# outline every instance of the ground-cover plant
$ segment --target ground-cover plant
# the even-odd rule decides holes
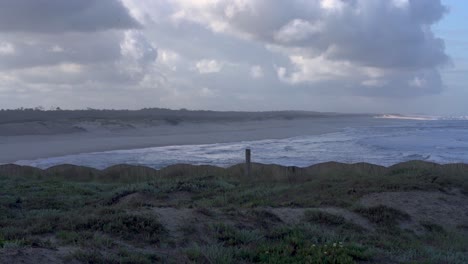
[[[54,179],[0,176],[0,262],[8,263],[1,253],[6,251],[45,252],[56,255],[65,251],[71,260],[86,263],[135,263],[174,262],[191,263],[428,263],[468,263],[468,229],[461,225],[457,228],[425,221],[417,222],[399,209],[384,206],[368,207],[355,207],[359,198],[370,193],[401,191],[430,191],[445,192],[466,185],[462,174],[439,174],[438,179],[432,170],[396,166],[382,174],[377,170],[345,171],[338,173],[332,171],[297,181],[253,182],[223,175],[183,176],[180,171],[169,177],[163,177],[131,183],[131,174],[127,175],[124,182],[73,181],[55,174]],[[422,227],[418,232],[399,227],[408,223]],[[355,213],[369,220],[370,226],[354,220]],[[295,214],[285,217],[277,213],[282,209],[276,207],[284,207]],[[342,208],[339,210],[327,210],[330,206]],[[139,203],[129,203],[135,198]],[[288,218],[298,218],[289,223]],[[340,210],[349,212],[341,215]]]
[[[372,222],[380,226],[385,227],[393,227],[397,225],[401,221],[410,220],[410,216],[406,213],[396,209],[389,207],[381,205],[382,206],[378,206],[366,208],[360,207],[362,208],[356,208],[355,211],[360,214],[367,218]]]
[[[72,254],[72,258],[77,260],[83,263],[96,264],[150,264],[160,262],[161,258],[155,254],[144,253],[138,252],[131,252],[127,250],[122,249],[115,253],[104,253],[103,251],[95,250],[79,250]]]
[[[77,217],[76,215],[62,219],[62,229],[69,230],[89,230],[102,232],[128,240],[142,240],[149,243],[158,243],[163,235],[166,231],[155,215],[129,213],[122,210],[110,208],[101,208],[96,211],[80,212],[85,215],[82,217]]]
[[[308,210],[304,212],[304,217],[305,221],[321,224],[330,225],[342,225],[346,223],[347,222],[345,218],[341,216],[332,214],[326,212],[314,210]]]

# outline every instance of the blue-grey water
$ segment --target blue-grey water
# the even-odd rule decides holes
[[[322,162],[335,161],[348,163],[365,162],[383,165],[391,165],[399,162],[417,159],[442,163],[468,162],[468,120],[403,120],[399,122],[379,123],[379,125],[351,127],[345,128],[338,132],[316,135],[307,135],[290,138],[214,144],[171,146],[81,154],[35,160],[17,162],[18,164],[34,166],[44,168],[64,163],[102,168],[122,163],[143,165],[158,168],[177,163],[204,164],[222,166],[229,166],[243,161],[243,152],[245,148],[251,148],[253,161],[267,164],[271,163],[292,166],[299,166],[303,167]]]

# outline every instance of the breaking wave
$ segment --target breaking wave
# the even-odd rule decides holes
[[[418,115],[410,115],[390,114],[383,114],[385,115],[381,115],[375,116],[375,118],[386,119],[390,119],[411,120],[432,121],[441,120],[451,120],[468,121],[468,116],[463,115],[457,116],[438,116]]]

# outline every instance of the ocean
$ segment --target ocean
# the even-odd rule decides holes
[[[365,162],[387,166],[397,163],[410,160],[421,160],[439,163],[468,163],[468,121],[463,119],[447,119],[423,117],[381,116],[382,122],[372,122],[368,125],[349,126],[337,132],[315,135],[306,135],[288,138],[213,144],[169,146],[127,150],[122,150],[80,154],[34,160],[26,160],[15,162],[19,164],[45,168],[60,164],[71,164],[87,166],[101,169],[120,163],[148,166],[154,168],[159,168],[178,163],[215,165],[225,167],[243,162],[245,149],[250,148],[252,152],[252,161],[267,164],[275,164],[304,167],[318,163],[332,161],[348,163]]]

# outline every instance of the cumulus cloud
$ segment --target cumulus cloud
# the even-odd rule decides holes
[[[324,53],[331,59],[345,59],[368,66],[390,67],[415,66],[433,66],[444,62],[448,58],[445,54],[442,40],[435,38],[432,33],[429,26],[440,19],[447,10],[438,0],[414,0],[400,1],[377,0],[373,1],[357,0],[350,1],[340,0],[325,0],[307,1],[297,0],[272,2],[267,0],[243,1],[239,0],[233,1],[224,0],[214,1],[197,1],[175,0],[181,10],[177,12],[178,18],[201,23],[212,29],[232,34],[241,34],[273,44],[289,47],[298,47],[302,48],[311,55],[320,55]]]
[[[377,0],[373,1],[357,0],[348,1],[340,0],[303,1],[299,0],[270,2],[266,0],[246,1],[194,1],[175,0],[180,10],[174,15],[179,19],[201,24],[214,31],[263,42],[274,50],[281,52],[290,58],[290,67],[284,66],[280,67],[278,73],[279,79],[291,83],[312,82],[330,78],[355,76],[357,71],[360,76],[355,85],[365,83],[369,86],[375,84],[383,90],[388,89],[398,89],[400,95],[407,95],[406,90],[415,88],[408,79],[418,78],[423,71],[426,79],[438,79],[438,68],[448,62],[443,40],[434,36],[431,30],[431,25],[441,19],[447,10],[439,0]],[[412,91],[408,94],[422,94],[440,91],[441,87],[435,87],[437,83],[423,82],[416,92]],[[384,72],[378,79],[372,79],[366,73],[365,68],[375,68]],[[403,87],[393,88],[384,83],[401,83]],[[426,76],[430,72],[436,76]],[[385,90],[381,94],[389,94]],[[413,76],[407,76],[409,71]]]

